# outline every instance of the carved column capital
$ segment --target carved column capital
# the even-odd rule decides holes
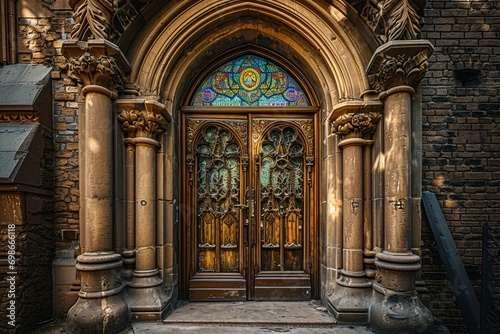
[[[378,123],[382,117],[383,104],[379,101],[350,101],[339,104],[335,106],[330,119],[332,123],[332,132],[340,135],[343,139],[348,138],[359,138],[370,139],[375,130]]]
[[[367,136],[371,136],[375,130],[377,124],[381,118],[381,113],[370,112],[368,113],[348,113],[341,116],[336,119],[333,123],[333,131],[338,134],[342,136],[357,137],[361,138]]]
[[[434,49],[431,43],[425,40],[417,40],[413,41],[393,41],[385,44],[377,49],[370,62],[367,72],[369,81],[372,89],[381,92],[400,86],[408,86],[414,88],[418,85],[428,69],[428,60]]]
[[[118,116],[117,116],[126,137],[131,138],[144,137],[159,140],[160,136],[167,130],[167,124],[172,120],[166,109],[165,105],[153,100],[135,99],[121,99],[116,102],[118,110]]]
[[[131,66],[117,45],[105,40],[93,40],[85,42],[74,40],[65,40],[62,46],[62,53],[68,61],[68,75],[85,86],[94,85],[103,87],[114,92],[120,90],[126,82],[125,76],[129,74],[131,70]]]

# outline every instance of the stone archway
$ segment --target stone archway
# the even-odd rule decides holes
[[[120,124],[126,133],[127,157],[117,156],[118,165],[125,165],[124,171],[117,169],[116,174],[124,173],[128,177],[122,212],[127,219],[110,223],[108,209],[99,214],[109,222],[100,228],[106,231],[127,231],[114,234],[116,254],[110,248],[98,250],[111,253],[104,258],[84,254],[79,261],[83,279],[94,284],[95,270],[113,275],[121,269],[120,258],[124,259],[133,278],[126,290],[142,289],[131,304],[132,316],[142,319],[161,318],[178,294],[179,256],[179,193],[178,182],[179,158],[178,113],[197,77],[216,60],[242,49],[255,47],[267,49],[283,59],[283,63],[301,73],[316,97],[321,116],[322,166],[323,179],[321,220],[323,261],[321,265],[321,298],[340,321],[371,322],[372,327],[384,330],[410,326],[427,327],[431,321],[415,296],[415,277],[419,269],[419,230],[409,222],[419,222],[419,195],[409,182],[411,166],[403,162],[401,174],[396,166],[416,154],[410,150],[412,93],[425,71],[426,60],[433,49],[427,42],[390,41],[396,39],[415,39],[417,32],[414,13],[419,7],[409,1],[379,1],[384,12],[377,13],[377,6],[366,8],[370,14],[367,25],[355,7],[343,2],[314,1],[306,4],[293,1],[223,1],[204,1],[154,1],[142,8],[141,16],[134,16],[116,45],[104,40],[66,44],[65,56],[75,59],[80,52],[96,58],[89,61],[79,58],[81,63],[100,63],[111,56],[118,60],[118,67],[126,68],[127,58],[131,63],[130,74],[104,71],[98,66],[82,66],[77,76],[92,74],[92,80],[83,80],[85,92],[95,92],[100,100],[119,85],[122,89],[117,104],[121,113]],[[405,316],[386,322],[393,294],[401,298]],[[87,292],[83,287],[70,322],[76,326],[87,322],[78,317]],[[91,233],[96,233],[89,205],[84,205],[82,226]],[[140,178],[138,166],[146,164],[155,170],[145,183]],[[109,295],[118,300],[124,287],[108,289],[93,287]],[[84,139],[82,151],[88,164],[93,159],[88,140]],[[400,5],[410,14],[401,21],[391,13],[401,10]],[[83,187],[91,190],[97,176],[89,176]],[[381,27],[370,19],[377,16],[388,25]],[[99,107],[109,111],[109,100],[103,101]],[[384,38],[378,39],[369,26],[381,32]],[[396,110],[403,112],[401,118],[390,118]],[[371,304],[380,306],[369,318]],[[391,167],[383,166],[384,156],[389,157]],[[111,79],[125,76],[128,84]],[[161,296],[153,301],[148,297],[152,292]],[[88,39],[96,36],[84,34],[75,38]],[[415,322],[415,313],[427,315]],[[383,125],[377,126],[383,109]],[[147,184],[148,191],[141,193],[143,184]],[[104,267],[98,270],[92,263],[98,263]],[[404,184],[403,190],[393,184]],[[395,125],[399,131],[389,132]],[[398,140],[404,140],[401,150]],[[118,328],[122,323],[117,316]],[[376,297],[372,300],[372,288]]]

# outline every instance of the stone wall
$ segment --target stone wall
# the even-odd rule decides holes
[[[23,280],[23,294],[33,305],[22,310],[20,320],[25,327],[17,329],[27,331],[41,321],[65,316],[68,308],[74,304],[78,287],[73,286],[76,282],[74,262],[74,248],[78,245],[78,241],[63,237],[63,231],[76,231],[74,235],[77,239],[79,230],[79,194],[78,117],[77,86],[73,81],[67,78],[66,61],[61,52],[61,46],[64,39],[68,38],[73,23],[71,10],[65,1],[54,0],[42,8],[37,7],[41,3],[27,4],[27,10],[19,9],[18,26],[19,32],[18,63],[42,64],[51,68],[53,108],[50,118],[53,128],[47,142],[50,146],[51,162],[43,168],[49,173],[51,188],[50,216],[45,224],[23,227],[20,233],[29,243],[22,244],[26,249],[20,249],[20,261],[27,266],[26,273],[32,280]],[[43,255],[37,263],[35,254],[39,253]],[[41,271],[51,273],[49,277],[40,275]],[[43,305],[32,296],[37,296],[44,301]],[[54,256],[54,248],[58,255]],[[42,295],[40,291],[47,292]]]
[[[74,246],[71,240],[63,240],[61,233],[63,229],[79,230],[79,181],[78,128],[78,108],[77,95],[78,89],[76,83],[67,77],[67,63],[61,52],[62,42],[68,37],[72,24],[72,12],[64,7],[52,11],[50,17],[35,18],[31,17],[20,17],[19,22],[20,38],[23,44],[19,46],[19,63],[43,64],[52,67],[52,74],[54,105],[54,126],[55,164],[55,193],[54,198],[56,242],[57,249],[66,249]]]
[[[480,296],[480,276],[482,237],[482,225],[488,223],[499,231],[500,225],[500,113],[500,79],[498,74],[500,69],[500,1],[442,1],[428,0],[424,15],[425,22],[422,37],[435,45],[435,52],[431,58],[429,71],[422,83],[423,101],[423,188],[436,194],[452,234],[477,295]],[[452,333],[467,333],[465,323],[456,305],[449,281],[439,256],[428,222],[424,218],[422,238],[424,242],[422,259],[424,279],[431,293],[430,307],[434,315],[442,319]],[[500,290],[497,284],[496,289],[497,295]]]

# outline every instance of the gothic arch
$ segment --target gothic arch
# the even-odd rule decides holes
[[[301,69],[310,82],[322,108],[331,111],[332,106],[343,101],[359,99],[360,94],[368,88],[365,70],[372,54],[378,45],[377,40],[359,16],[349,14],[349,7],[337,1],[334,7],[325,1],[303,4],[280,0],[268,1],[225,1],[223,7],[219,1],[173,1],[158,9],[153,2],[144,10],[143,17],[148,17],[147,22],[142,30],[136,33],[133,39],[129,36],[133,32],[126,32],[119,44],[132,64],[131,82],[138,84],[144,95],[160,97],[171,112],[180,106],[181,100],[197,71],[214,58],[220,55],[242,47],[267,49],[292,61],[294,66]]]
[[[371,0],[361,11],[362,2],[349,1],[231,0],[145,1],[117,38],[114,19],[124,7],[117,10],[105,0],[94,0],[103,6],[95,18],[97,27],[106,26],[106,30],[97,29],[87,21],[88,0],[73,3],[78,13],[71,40],[64,42],[62,53],[69,61],[69,75],[81,81],[85,105],[80,105],[83,165],[81,193],[85,194],[82,212],[86,251],[78,260],[82,283],[80,298],[68,314],[70,328],[85,322],[86,315],[77,318],[90,298],[113,299],[118,310],[115,329],[124,327],[128,308],[135,319],[162,319],[179,292],[178,252],[189,252],[190,247],[181,248],[175,236],[191,232],[178,232],[182,206],[191,207],[188,201],[180,198],[181,178],[188,189],[192,156],[179,154],[186,140],[187,113],[191,112],[195,122],[208,116],[184,105],[197,81],[223,61],[250,51],[270,54],[269,58],[295,74],[310,93],[314,109],[300,110],[313,123],[315,143],[324,143],[307,162],[316,169],[317,183],[310,200],[315,206],[314,221],[321,231],[310,240],[321,240],[321,252],[309,253],[323,262],[315,271],[317,286],[305,284],[304,294],[321,288],[320,297],[339,321],[366,322],[384,332],[391,326],[395,333],[410,328],[430,327],[432,316],[416,298],[415,279],[420,269],[420,201],[420,184],[411,171],[419,169],[418,126],[419,104],[414,94],[427,69],[427,60],[434,49],[428,41],[417,40],[420,25],[418,12],[426,3],[421,0]],[[124,283],[108,289],[96,286],[94,263],[104,264],[98,273],[111,280],[123,257],[131,273],[127,286],[130,301],[123,300]],[[124,205],[96,207],[95,197],[110,200],[110,188],[123,173],[127,175]],[[386,311],[405,304],[405,321],[387,321],[391,316]],[[110,132],[113,107],[120,112],[115,124],[120,124],[125,133]],[[107,143],[106,160],[90,147],[90,143]],[[249,271],[248,277],[255,287],[268,288],[263,275],[260,281]],[[112,140],[122,141],[127,150],[111,151]],[[111,221],[113,209],[131,219]],[[89,168],[93,171],[103,170],[106,183],[103,191],[100,173],[88,174]],[[294,276],[297,281],[310,279],[305,271]],[[240,276],[230,278],[234,288],[239,290]],[[110,250],[112,236],[117,245],[117,254]],[[107,251],[106,256],[96,258],[94,251]],[[393,306],[395,294],[404,301]],[[161,298],[152,299],[153,289]],[[273,241],[271,246],[286,247]],[[258,178],[250,176],[249,184]],[[124,88],[118,96],[117,87]]]

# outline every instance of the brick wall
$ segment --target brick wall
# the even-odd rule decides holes
[[[480,295],[480,278],[482,227],[486,222],[498,229],[500,224],[500,82],[500,1],[442,1],[428,0],[424,15],[425,22],[422,38],[429,40],[436,48],[430,60],[429,72],[422,83],[423,99],[423,188],[436,194],[452,234],[477,295]],[[423,266],[424,278],[431,293],[430,307],[433,313],[442,319],[452,333],[467,333],[465,323],[456,305],[449,281],[439,256],[428,222],[424,218],[423,227]]]

